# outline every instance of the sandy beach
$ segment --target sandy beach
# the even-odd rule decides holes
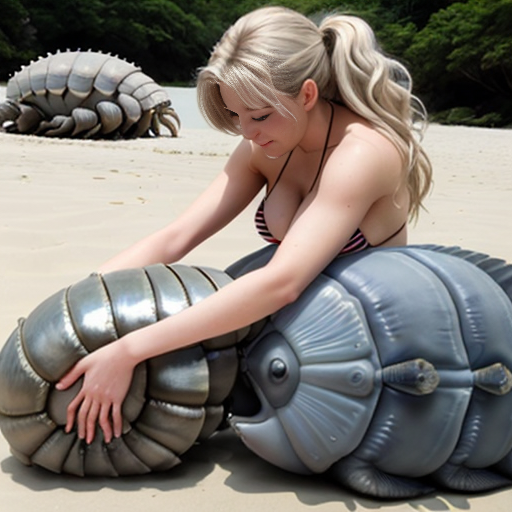
[[[53,140],[0,133],[0,345],[8,338],[19,317],[27,316],[42,300],[58,290],[88,275],[110,256],[176,217],[216,175],[239,140],[217,133],[196,122],[187,124],[188,113],[175,106],[185,123],[179,138],[140,139],[132,141],[85,141]],[[26,510],[51,511],[184,511],[219,512],[236,510],[255,511],[363,511],[367,510],[436,512],[460,510],[503,512],[510,510],[512,489],[476,496],[440,493],[422,499],[397,502],[379,502],[356,496],[319,477],[301,477],[276,469],[250,453],[231,432],[224,432],[187,453],[181,466],[167,473],[119,479],[81,479],[53,474],[42,469],[25,467],[10,455],[6,440],[0,436],[0,492],[2,510],[17,512]],[[435,185],[418,224],[410,227],[409,243],[431,243],[463,246],[512,261],[512,239],[507,238],[512,214],[512,131],[430,125],[424,143],[434,165]],[[184,262],[221,268],[263,245],[252,227],[253,206],[227,228],[185,258]],[[198,113],[190,111],[190,119]]]

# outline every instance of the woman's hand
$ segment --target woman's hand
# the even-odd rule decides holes
[[[103,431],[106,444],[111,442],[113,436],[120,437],[122,433],[122,415],[121,411],[122,403],[129,389],[135,365],[127,356],[122,354],[121,346],[119,340],[97,350],[79,361],[56,385],[57,390],[67,389],[81,377],[84,376],[83,384],[79,392],[69,405],[67,411],[66,432],[70,432],[76,419],[79,438],[84,439],[90,444],[94,439],[97,422]]]

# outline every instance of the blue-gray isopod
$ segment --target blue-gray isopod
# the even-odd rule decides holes
[[[265,459],[285,469],[300,473],[328,473],[344,486],[364,494],[384,498],[401,498],[424,494],[438,487],[465,492],[484,491],[512,484],[512,299],[512,266],[488,256],[458,249],[405,247],[372,250],[336,259],[293,304],[274,314],[260,335],[244,348],[241,366],[251,394],[236,389],[244,398],[238,411],[236,400],[230,422],[248,447]],[[266,262],[273,252],[271,247],[233,265],[227,272],[236,277]],[[249,413],[247,403],[252,394],[254,405]]]
[[[336,259],[296,301],[253,328],[145,363],[136,376],[124,409],[126,428],[122,439],[106,446],[99,435],[91,447],[84,447],[73,434],[63,434],[64,412],[70,397],[55,392],[52,384],[83,354],[127,332],[187,306],[204,295],[196,274],[206,277],[208,294],[228,279],[222,271],[159,266],[92,277],[48,299],[10,337],[0,355],[0,424],[14,454],[25,462],[77,474],[125,474],[169,468],[196,439],[214,431],[225,412],[222,405],[229,395],[231,425],[250,449],[273,464],[298,473],[329,474],[347,488],[378,498],[403,498],[423,494],[439,487],[465,492],[485,491],[512,483],[512,309],[512,267],[501,260],[458,248],[407,247],[370,250]],[[232,265],[226,272],[235,278],[268,262],[274,248],[267,248]],[[185,293],[184,283],[194,283]]]

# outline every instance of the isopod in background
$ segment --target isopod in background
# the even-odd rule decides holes
[[[0,124],[8,131],[14,133],[43,135],[50,137],[104,138],[132,138],[161,134],[160,124],[168,129],[172,136],[177,136],[180,121],[165,90],[137,66],[112,55],[95,52],[68,51],[49,55],[25,66],[7,82],[6,101],[0,105]]]
[[[244,330],[208,340],[199,345],[153,358],[138,365],[122,411],[124,424],[122,436],[107,445],[99,428],[92,444],[88,445],[77,437],[77,431],[65,434],[66,408],[79,389],[80,381],[66,391],[58,392],[53,386],[80,358],[132,331],[176,313],[209,295],[231,280],[225,273],[210,268],[194,268],[181,265],[154,265],[142,269],[118,271],[102,276],[95,274],[55,294],[39,305],[14,331],[0,353],[0,427],[15,456],[27,465],[34,464],[55,472],[81,476],[94,475],[114,476],[166,470],[180,462],[179,456],[186,451],[198,440],[208,438],[226,418],[224,402],[230,394],[237,372],[238,360],[235,345],[248,331]]]

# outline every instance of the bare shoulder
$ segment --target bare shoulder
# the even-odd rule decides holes
[[[258,167],[255,165],[252,144],[247,139],[242,139],[230,156],[225,166],[225,170],[228,174],[239,176],[248,173],[259,175]]]
[[[390,138],[380,131],[366,120],[357,115],[345,109],[347,119],[342,128],[341,141],[337,148],[341,151],[356,152],[359,156],[364,155],[369,157],[373,157],[381,161],[383,158],[391,164],[401,167],[401,159],[397,148]]]
[[[382,189],[389,190],[395,190],[403,176],[403,163],[397,148],[389,138],[377,130],[367,122],[353,114],[350,120],[344,125],[339,144],[333,150],[326,166],[326,173],[339,180],[349,180],[355,183],[361,181],[367,185],[369,181]]]

